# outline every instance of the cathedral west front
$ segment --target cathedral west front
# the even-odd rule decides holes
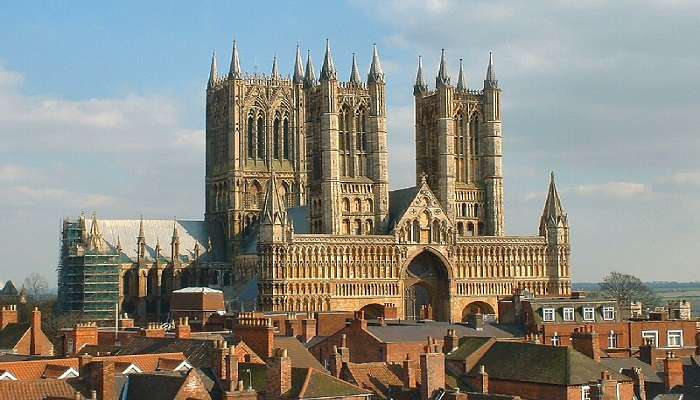
[[[114,290],[121,310],[162,320],[167,313],[170,292],[186,286],[208,286],[222,289],[228,298],[239,298],[252,290],[256,308],[265,311],[300,311],[361,310],[376,316],[386,307],[394,307],[400,318],[462,321],[472,313],[495,314],[498,298],[523,288],[537,295],[567,295],[571,289],[569,225],[552,177],[536,236],[506,236],[504,224],[504,179],[502,167],[501,91],[490,56],[482,88],[469,88],[461,66],[454,84],[447,68],[444,50],[433,88],[428,86],[420,58],[413,93],[415,100],[415,186],[391,191],[388,173],[388,134],[387,123],[386,78],[375,46],[367,75],[361,75],[354,54],[348,81],[340,78],[328,42],[318,75],[310,54],[304,60],[298,47],[292,76],[282,76],[274,59],[270,75],[246,74],[242,69],[235,41],[228,71],[222,75],[213,56],[206,92],[206,144],[205,217],[203,221],[124,220],[84,219],[64,221],[62,257],[59,269],[59,293],[62,279],[66,288],[58,295],[65,310],[83,310],[86,306],[75,293],[86,285],[71,284],[70,266],[81,265],[83,281],[88,276],[85,259],[116,265]]]

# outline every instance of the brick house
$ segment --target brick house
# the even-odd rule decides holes
[[[0,352],[10,353],[22,355],[36,355],[49,356],[54,354],[54,346],[42,330],[41,319],[41,312],[35,307],[31,314],[29,322],[19,322],[18,317],[17,305],[7,305],[0,308]]]

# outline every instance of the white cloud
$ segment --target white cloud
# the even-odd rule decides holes
[[[8,164],[6,165],[0,165],[0,183],[5,182],[10,182],[22,180],[26,180],[35,174],[29,169],[19,165],[14,165]]]
[[[608,183],[597,184],[579,185],[574,188],[574,192],[583,196],[603,196],[619,198],[631,198],[649,195],[651,192],[651,188],[645,184],[641,183],[627,182],[606,182]]]
[[[664,181],[670,182],[672,183],[681,185],[685,184],[696,185],[700,185],[700,171],[690,171],[686,172],[679,172],[672,175],[661,180]]]
[[[41,188],[21,185],[15,186],[0,187],[0,197],[2,197],[5,205],[25,208],[35,206],[47,207],[48,205],[64,207],[76,207],[80,209],[93,209],[112,206],[117,203],[117,198],[112,196],[98,193],[86,193],[74,192],[59,188]]]

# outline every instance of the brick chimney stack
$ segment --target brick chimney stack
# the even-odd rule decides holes
[[[30,351],[30,355],[42,355],[41,341],[42,331],[41,317],[41,313],[38,308],[39,307],[34,307],[31,317],[31,330]]]
[[[646,391],[645,378],[643,373],[641,369],[634,366],[632,370],[634,377],[634,390],[635,394],[639,400],[646,400]]]
[[[435,391],[445,387],[445,356],[440,350],[439,345],[436,344],[435,340],[429,337],[428,340],[428,346],[426,346],[426,353],[420,354],[421,381],[420,390],[421,396],[421,400],[425,400],[430,399]]]
[[[618,400],[618,381],[611,378],[610,372],[606,371],[601,372],[601,377],[598,381],[594,381],[590,382],[590,399],[611,400]]]
[[[252,313],[240,313],[234,321],[233,332],[235,336],[244,342],[258,355],[265,360],[273,354],[274,335],[274,328],[270,318],[261,317],[257,317]]]
[[[456,349],[459,345],[459,339],[456,333],[455,329],[449,328],[451,329],[447,329],[447,334],[444,338],[443,347],[443,353],[447,354]]]
[[[228,346],[226,340],[214,340],[214,346],[211,350],[210,359],[210,366],[213,372],[221,382],[226,382],[228,377],[226,367],[226,358],[228,354]]]
[[[364,311],[359,310],[361,311],[355,311],[354,315],[354,319],[351,321],[351,325],[350,325],[353,330],[367,330],[367,321],[365,318]]]
[[[136,325],[134,325],[134,321],[133,319],[129,317],[127,313],[125,313],[120,317],[119,322],[119,328],[123,329],[128,328],[132,328]]]
[[[385,303],[384,306],[383,312],[383,316],[385,320],[393,320],[398,319],[398,310],[395,304],[393,303]]]
[[[191,339],[191,329],[189,325],[189,317],[182,317],[178,319],[175,328],[175,337],[178,339]]]
[[[402,378],[405,389],[409,389],[417,387],[417,379],[416,381],[417,369],[418,367],[416,361],[410,358],[410,353],[406,353],[406,359],[402,363],[404,376]]]
[[[684,385],[684,373],[682,360],[676,356],[674,352],[670,351],[666,353],[666,356],[663,361],[664,371],[664,382],[666,390],[669,390],[675,387]]]
[[[316,336],[317,325],[317,321],[313,317],[313,315],[308,315],[307,317],[301,320],[301,334],[300,339],[302,343],[306,343]]]
[[[116,400],[115,383],[115,368],[114,363],[102,360],[90,362],[86,367],[89,370],[88,379],[91,388],[97,393],[96,400]]]
[[[87,322],[85,323],[78,323],[69,331],[64,334],[63,341],[64,339],[63,345],[64,355],[69,356],[77,354],[86,345],[98,345],[98,328],[95,322]]]
[[[143,332],[144,336],[147,337],[161,338],[165,337],[165,331],[163,327],[159,324],[157,323],[148,323],[147,327],[146,328]]]
[[[598,362],[600,361],[602,352],[599,342],[598,334],[591,325],[587,325],[580,328],[576,328],[571,335],[571,343],[574,349],[580,352]]]
[[[291,389],[292,377],[292,367],[291,360],[288,356],[287,349],[281,348],[275,348],[272,356],[268,362],[267,373],[267,397],[275,399],[284,397],[285,394]]]
[[[0,310],[0,329],[4,329],[8,324],[14,324],[18,323],[18,319],[17,306],[15,305],[9,305],[3,306]]]
[[[489,377],[484,365],[480,365],[478,372],[477,381],[477,390],[481,393],[487,394],[489,389]]]
[[[236,391],[238,383],[238,359],[235,353],[235,346],[230,346],[228,350],[225,361],[226,373],[226,378],[225,382],[226,386],[226,391]]]

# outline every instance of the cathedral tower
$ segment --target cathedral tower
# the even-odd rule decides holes
[[[436,81],[436,89],[431,91],[425,82],[421,58],[414,87],[416,126],[416,164],[417,182],[425,177],[449,216],[456,224],[458,233],[463,236],[486,235],[500,236],[504,235],[502,162],[501,157],[501,91],[497,83],[491,55],[483,90],[473,90],[468,88],[461,59],[457,86],[452,86],[443,49]]]
[[[570,269],[569,265],[570,251],[570,245],[568,215],[564,212],[556,186],[554,176],[552,172],[550,179],[548,193],[540,223],[539,230],[539,234],[546,239],[547,245],[547,275],[551,280],[548,286],[548,293],[552,295],[570,294]]]
[[[373,50],[373,57],[366,83],[362,82],[356,60],[353,56],[349,82],[339,82],[330,47],[327,42],[319,83],[315,81],[310,60],[307,60],[305,95],[307,102],[307,115],[306,122],[309,187],[309,212],[311,231],[315,233],[363,235],[384,231],[388,214],[388,183],[385,81],[376,46]]]
[[[304,92],[301,71],[301,55],[297,46],[294,70],[292,79],[280,75],[276,56],[273,61],[270,75],[260,74],[246,75],[241,68],[237,44],[234,40],[228,76],[218,76],[217,64],[215,54],[212,58],[206,98],[206,219],[208,223],[220,226],[227,241],[227,253],[230,258],[237,254],[240,241],[249,234],[251,225],[258,220],[272,171],[277,173],[277,189],[286,207],[302,205],[305,198],[306,176],[304,133]]]

